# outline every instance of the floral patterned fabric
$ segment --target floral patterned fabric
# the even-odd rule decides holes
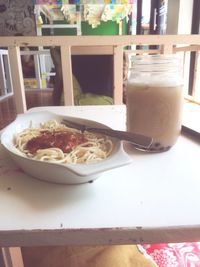
[[[36,35],[35,21],[34,10],[34,5],[32,0],[0,0],[0,36],[13,36],[19,34],[19,35],[30,36]]]
[[[142,246],[148,255],[152,257],[152,258],[158,266],[159,267],[200,267],[200,242],[195,242],[191,243],[179,243],[157,244],[146,244]]]

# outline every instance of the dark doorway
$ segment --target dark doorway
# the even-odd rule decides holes
[[[113,56],[111,55],[76,55],[72,56],[72,67],[73,73],[79,82],[82,90],[85,93],[92,93],[100,95],[104,95],[112,97],[113,95]]]

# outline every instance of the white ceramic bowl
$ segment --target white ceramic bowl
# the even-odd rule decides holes
[[[114,148],[110,156],[104,160],[96,163],[86,164],[69,164],[53,163],[35,160],[26,157],[21,155],[15,147],[13,143],[13,135],[20,132],[24,129],[29,127],[31,121],[33,127],[37,127],[41,122],[45,122],[54,119],[61,123],[63,118],[70,119],[73,121],[83,123],[88,126],[103,127],[108,127],[104,125],[94,121],[73,117],[65,116],[61,116],[51,112],[43,112],[38,112],[21,114],[17,116],[16,120],[6,127],[1,136],[1,142],[4,147],[13,159],[25,172],[34,177],[43,180],[56,183],[69,184],[74,184],[85,183],[94,180],[98,178],[100,174],[108,170],[118,167],[131,163],[131,159],[130,158],[123,149],[122,142],[116,139],[112,138],[114,144]]]

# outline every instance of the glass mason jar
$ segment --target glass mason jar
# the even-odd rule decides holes
[[[183,99],[183,96],[182,61],[175,55],[147,55],[137,56],[131,56],[130,62],[130,66],[126,92],[127,118],[127,130],[137,133],[153,137],[153,144],[146,150],[152,152],[160,152],[169,150],[176,142],[181,130]]]

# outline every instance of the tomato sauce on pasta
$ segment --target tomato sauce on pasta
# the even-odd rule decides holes
[[[64,153],[68,153],[72,151],[76,146],[83,143],[87,141],[83,133],[78,133],[64,132],[60,131],[52,132],[44,131],[38,136],[33,138],[27,142],[26,148],[31,154],[35,154],[36,153],[38,149],[43,149],[55,147],[60,148]]]
[[[36,160],[53,162],[54,163],[69,163],[73,164],[80,163],[85,163],[85,164],[97,162],[107,158],[111,153],[113,149],[113,144],[111,139],[104,135],[95,133],[86,132],[82,133],[82,132],[75,129],[70,128],[54,120],[41,123],[39,127],[32,127],[30,122],[30,126],[14,136],[13,141],[16,148],[25,156]]]

